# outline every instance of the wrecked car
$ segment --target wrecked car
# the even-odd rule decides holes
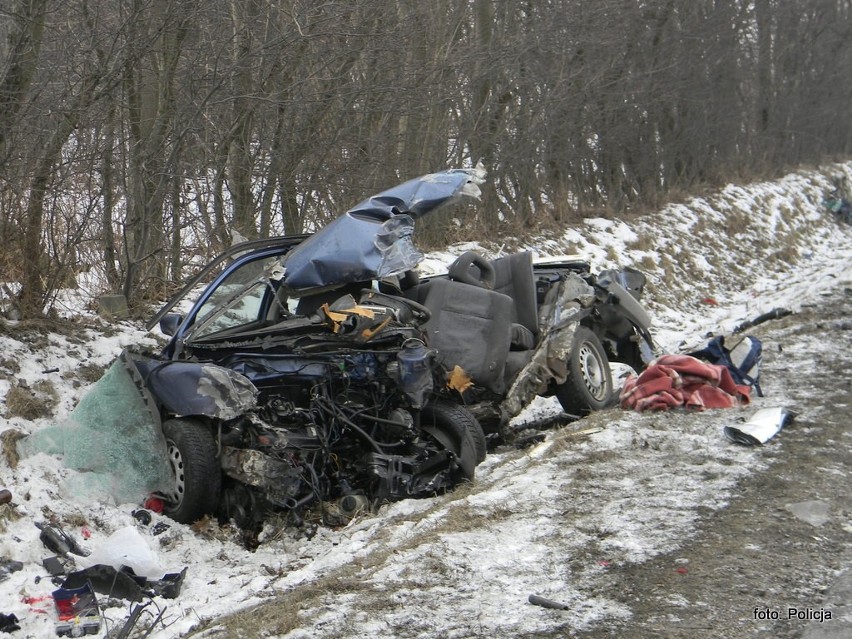
[[[461,255],[445,275],[419,278],[416,269],[423,257],[411,240],[416,219],[463,197],[478,197],[483,174],[479,169],[455,169],[416,178],[363,201],[313,235],[265,239],[237,244],[214,260],[149,321],[149,329],[157,325],[171,339],[159,354],[126,351],[121,357],[160,422],[174,484],[160,494],[166,515],[185,523],[211,513],[245,526],[258,526],[272,511],[285,510],[297,520],[317,504],[344,517],[389,501],[438,494],[474,477],[476,467],[487,455],[488,435],[497,434],[537,395],[555,394],[567,412],[578,415],[610,405],[614,389],[608,361],[622,361],[640,370],[651,358],[650,320],[638,301],[645,277],[630,268],[593,275],[583,260],[555,259],[536,264],[528,251],[491,260],[473,252]],[[178,303],[211,276],[212,280],[185,314],[172,312]]]

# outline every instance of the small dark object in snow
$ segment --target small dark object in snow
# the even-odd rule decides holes
[[[533,594],[529,595],[529,596],[529,603],[547,608],[561,610],[569,610],[569,605],[561,603]]]
[[[69,552],[79,556],[88,556],[90,551],[80,546],[77,541],[56,524],[37,523],[35,525],[41,530],[40,539],[47,548],[59,555],[67,555]]]
[[[43,559],[42,563],[43,567],[47,570],[50,575],[54,576],[60,576],[68,574],[69,571],[75,567],[73,560],[69,557],[54,556]]]
[[[754,319],[746,321],[736,327],[732,332],[735,334],[752,327],[770,320],[779,319],[791,315],[793,311],[783,308],[775,308],[775,309],[760,315]]]
[[[579,420],[580,416],[571,414],[566,412],[560,412],[559,414],[521,424],[512,433],[512,443],[516,449],[522,449],[534,444],[539,443],[545,439],[545,434],[537,431],[549,430],[558,426],[563,426],[572,422]]]
[[[161,521],[154,525],[151,529],[152,534],[155,536],[160,534],[164,532],[170,528],[169,524]]]
[[[188,568],[184,567],[180,573],[169,573],[164,575],[162,579],[148,582],[151,592],[155,595],[161,596],[168,599],[173,599],[179,596]]]
[[[23,566],[23,562],[7,559],[0,559],[0,582],[1,582],[8,578],[11,573],[22,570]]]
[[[532,432],[518,436],[514,443],[515,449],[523,449],[546,440],[546,434],[542,432]]]
[[[9,490],[5,489],[0,489],[0,504],[6,504],[12,502],[12,494]]]
[[[16,623],[20,620],[13,614],[5,615],[7,614],[0,613],[0,632],[9,633],[13,631],[20,630],[20,626]]]
[[[152,520],[152,516],[150,512],[144,509],[137,509],[132,512],[132,516],[138,521],[142,524],[146,526],[150,524]]]

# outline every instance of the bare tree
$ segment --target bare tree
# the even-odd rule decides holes
[[[187,268],[230,243],[232,229],[247,237],[312,231],[370,193],[424,172],[484,160],[491,174],[483,207],[449,212],[467,218],[459,229],[440,216],[434,225],[419,225],[419,237],[437,245],[465,234],[473,239],[508,228],[519,232],[597,215],[620,215],[663,203],[669,195],[741,175],[783,170],[796,164],[850,153],[852,122],[844,116],[852,95],[846,72],[852,65],[850,0],[813,0],[802,6],[779,0],[497,0],[458,1],[370,0],[319,3],[306,0],[11,0],[0,9],[0,226],[5,242],[0,259],[8,277],[21,283],[18,293],[27,313],[36,314],[76,269],[98,269],[105,288],[123,291],[134,304],[163,293]]]

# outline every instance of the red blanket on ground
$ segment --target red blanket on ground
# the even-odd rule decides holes
[[[689,355],[664,355],[654,361],[638,376],[630,376],[625,383],[620,395],[621,408],[640,410],[662,410],[682,406],[689,410],[699,411],[710,408],[727,408],[748,404],[750,400],[750,387],[736,384],[725,366],[706,363]]]

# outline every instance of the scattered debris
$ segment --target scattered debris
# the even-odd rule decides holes
[[[599,426],[591,427],[569,433],[568,432],[566,436],[574,437],[578,436],[595,434],[603,431],[605,427]]]
[[[130,633],[136,625],[143,611],[154,602],[149,601],[143,604],[138,604],[133,607],[130,614],[122,627],[115,636],[115,639],[127,639],[130,635]],[[163,608],[158,614],[151,626],[152,627],[160,620],[166,608]]]
[[[87,560],[90,565],[102,564],[111,566],[117,570],[121,570],[128,566],[137,575],[159,578],[165,571],[160,564],[159,559],[138,530],[133,526],[128,526],[117,530],[95,548]]]
[[[752,336],[745,336],[730,339],[726,344],[725,336],[716,336],[709,341],[706,347],[687,354],[691,356],[713,364],[725,366],[736,384],[749,386],[755,389],[757,396],[764,397],[760,385],[760,367],[762,360],[762,341]]]
[[[77,566],[71,557],[55,556],[45,558],[42,562],[43,567],[47,570],[50,575],[54,577],[60,577],[67,574]]]
[[[72,536],[67,533],[59,526],[55,524],[39,523],[34,524],[41,530],[40,539],[45,546],[58,555],[66,556],[70,553],[84,557],[89,555],[90,551],[82,547]]]
[[[747,422],[737,426],[726,426],[723,430],[726,437],[733,442],[749,446],[763,444],[780,431],[783,426],[791,421],[797,415],[788,409],[780,407],[760,409],[752,415]]]
[[[100,611],[95,594],[90,584],[86,584],[76,588],[60,588],[52,593],[59,620],[55,626],[56,635],[78,637],[84,635],[97,634],[100,630]]]
[[[20,626],[18,624],[19,619],[13,614],[5,615],[7,614],[0,613],[0,632],[7,633],[14,632],[12,631],[20,630]]]
[[[844,222],[848,224],[852,224],[852,206],[845,195],[845,191],[841,184],[836,184],[832,192],[825,195],[822,201],[822,205],[828,209],[836,218],[840,222]]]
[[[188,568],[184,567],[180,572],[164,574],[161,579],[151,579],[138,575],[129,566],[123,566],[119,569],[103,564],[95,565],[69,574],[62,584],[62,588],[71,589],[78,588],[85,584],[89,584],[95,592],[136,602],[141,601],[146,597],[160,596],[171,599],[176,598],[180,593]]]
[[[787,504],[785,508],[799,519],[815,527],[820,527],[830,520],[830,504],[824,501],[814,500],[791,504]]]
[[[793,311],[783,308],[775,308],[768,312],[764,313],[753,319],[746,321],[734,328],[733,333],[736,334],[741,332],[747,329],[770,320],[779,319],[791,315]]]
[[[517,436],[514,441],[513,444],[516,449],[521,450],[542,442],[546,439],[547,436],[545,432],[532,431],[522,433]]]
[[[11,573],[19,571],[23,569],[23,562],[17,561],[3,558],[5,559],[0,559],[0,582],[1,582],[7,579]]]
[[[547,608],[561,610],[570,610],[569,606],[565,604],[533,594],[531,594],[528,599],[531,604]]]

